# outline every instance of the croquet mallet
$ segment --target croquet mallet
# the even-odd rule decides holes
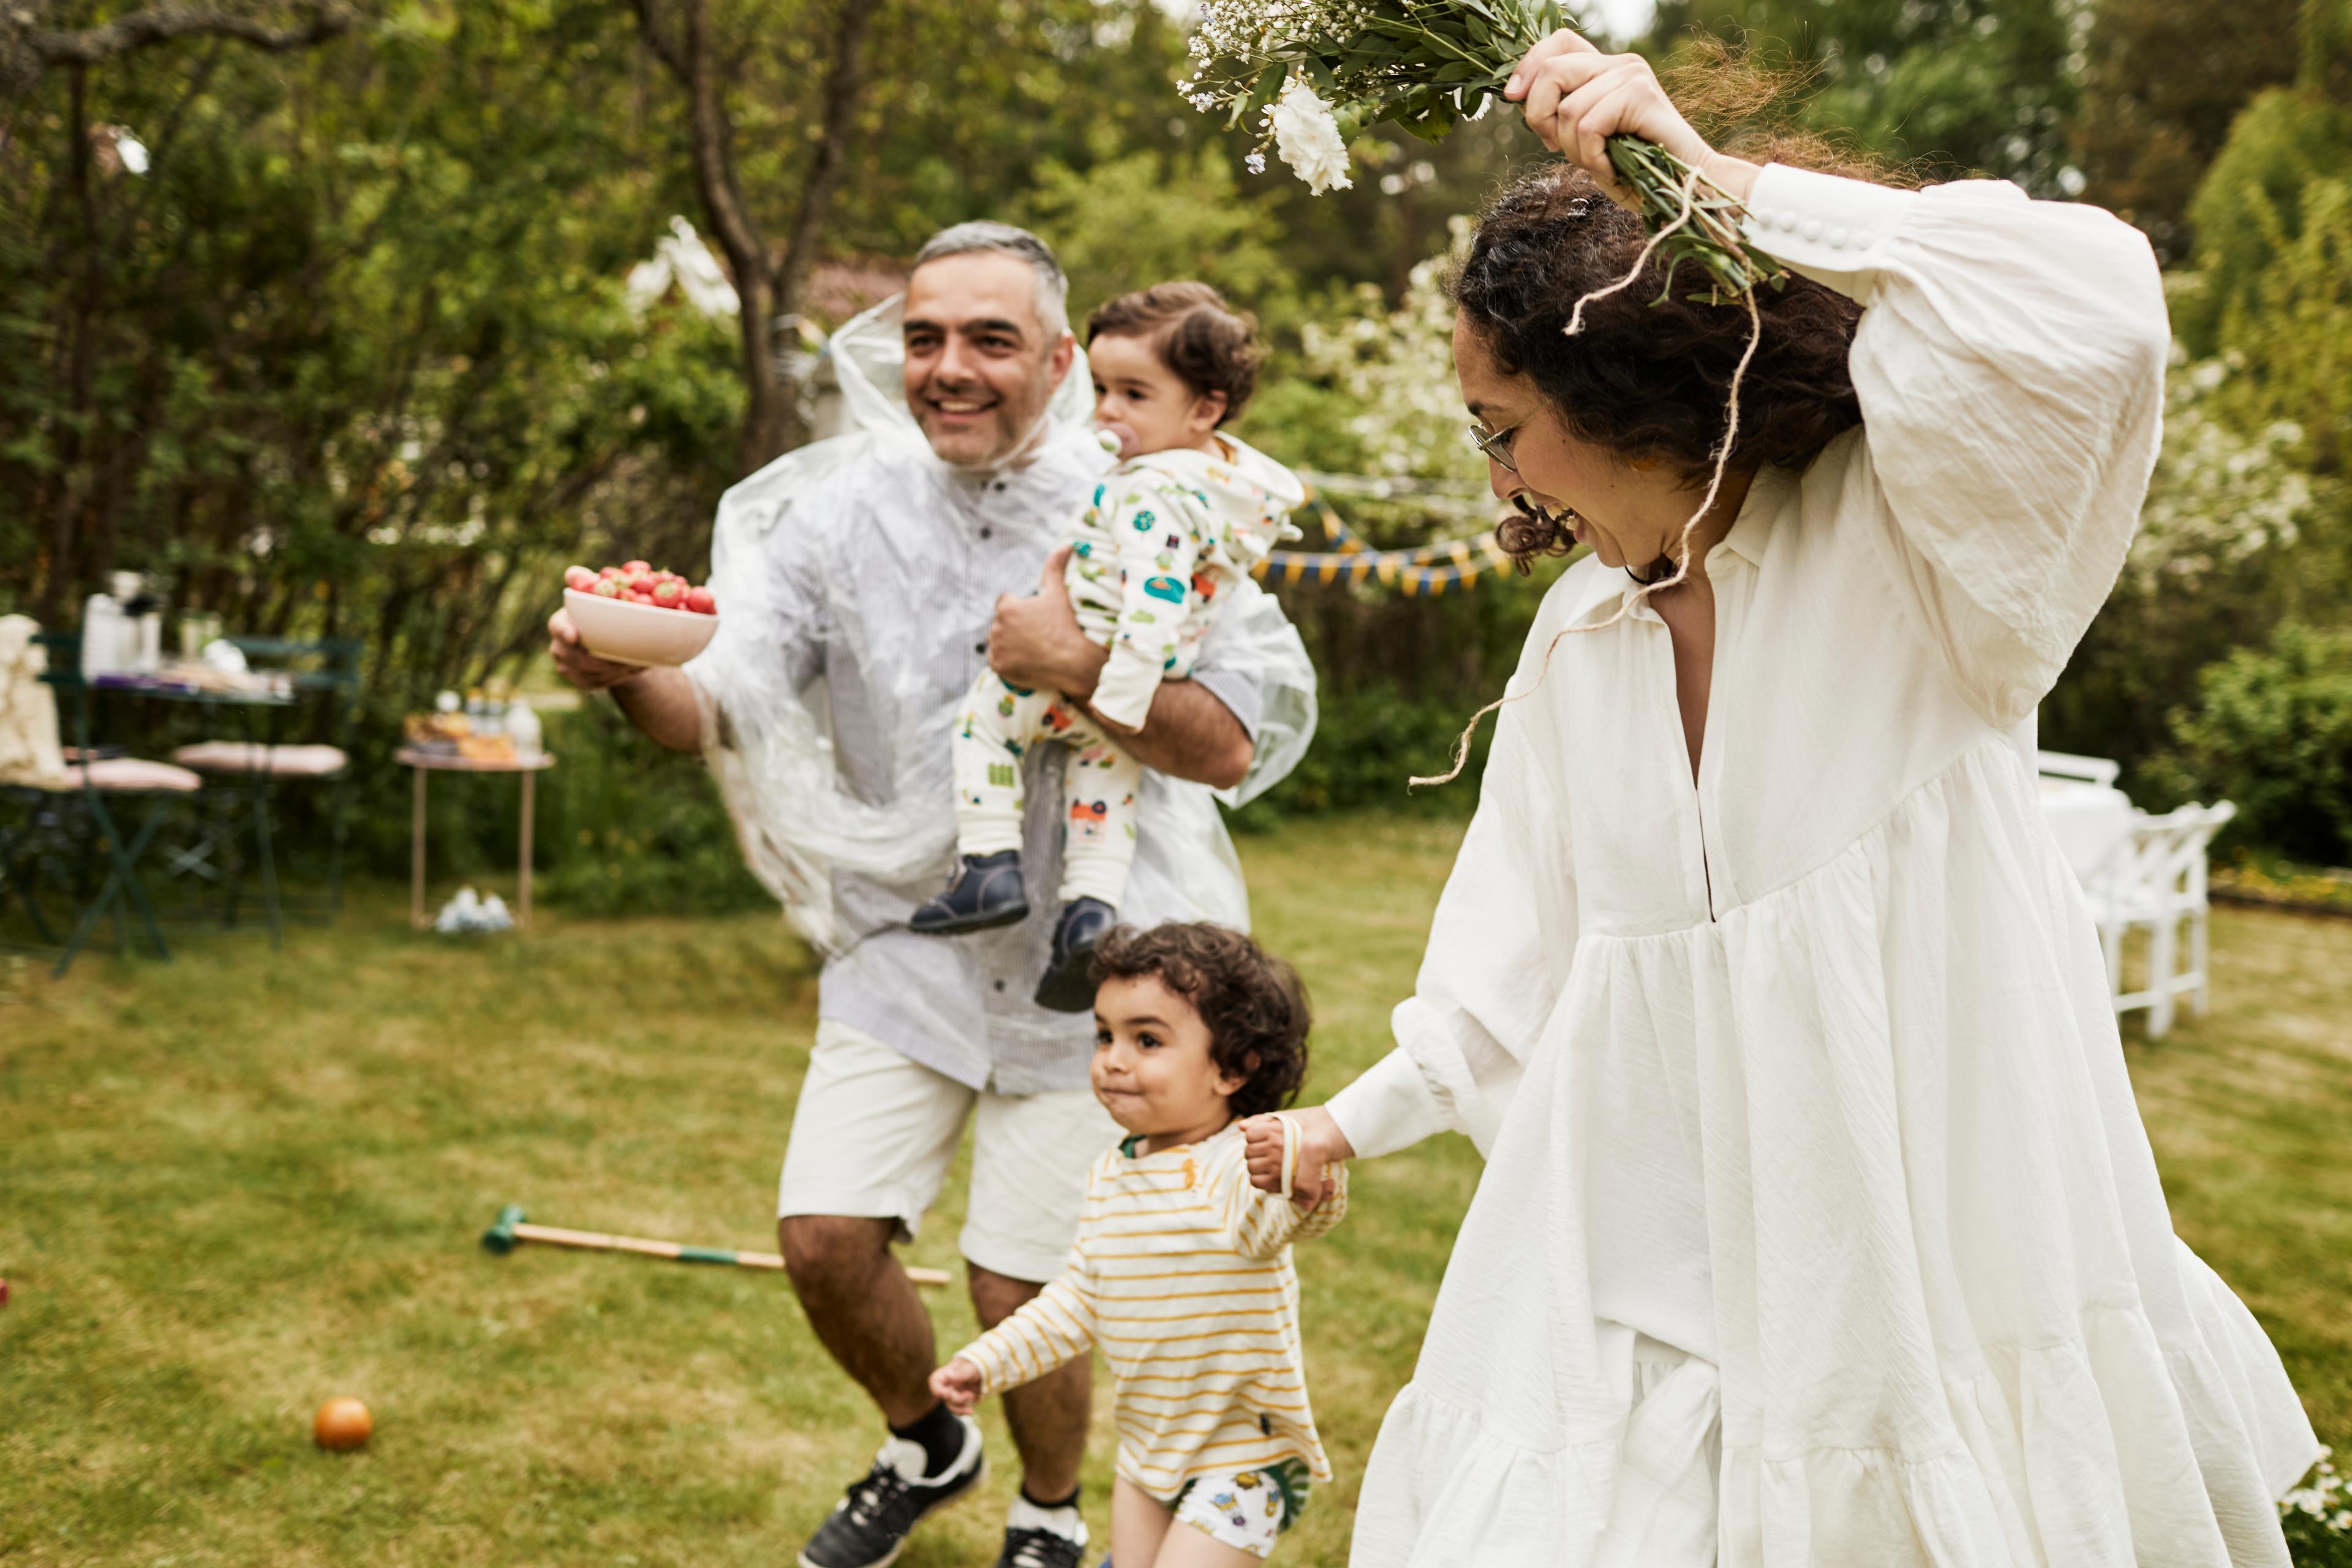
[[[525,1212],[520,1205],[508,1205],[481,1238],[484,1248],[503,1256],[523,1241],[588,1249],[625,1251],[675,1261],[782,1270],[786,1265],[778,1254],[681,1245],[674,1242],[581,1231],[525,1223]],[[951,1278],[945,1270],[910,1267],[904,1269],[911,1282],[920,1287],[945,1288]]]

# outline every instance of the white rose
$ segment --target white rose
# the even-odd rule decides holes
[[[1349,153],[1331,110],[1306,82],[1295,79],[1288,83],[1270,113],[1276,145],[1280,156],[1318,196],[1331,189],[1351,189]]]

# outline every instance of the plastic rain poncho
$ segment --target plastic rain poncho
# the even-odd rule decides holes
[[[983,475],[951,469],[933,455],[902,401],[898,300],[855,318],[827,345],[843,396],[847,433],[794,450],[730,489],[718,510],[711,575],[721,623],[710,648],[687,667],[701,704],[705,748],[751,869],[826,959],[820,1010],[961,1081],[1013,1093],[1083,1087],[1091,1020],[1034,1009],[1028,996],[1045,963],[1059,875],[1062,746],[1039,746],[1029,755],[1024,865],[1034,915],[1020,926],[950,939],[913,935],[903,922],[948,877],[956,839],[948,742],[970,680],[984,666],[987,627],[1000,593],[1030,594],[1108,458],[1088,428],[1090,379],[1082,355],[1059,386],[1027,464]],[[1240,870],[1214,804],[1240,805],[1283,777],[1303,755],[1315,726],[1314,674],[1297,634],[1272,598],[1247,583],[1217,618],[1192,678],[1228,705],[1255,738],[1253,771],[1231,793],[1147,774],[1138,858],[1121,917],[1130,920],[1204,919],[1245,928],[1248,911]]]

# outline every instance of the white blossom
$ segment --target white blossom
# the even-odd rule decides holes
[[[1246,155],[1244,162],[1248,172],[1253,174],[1262,174],[1265,168],[1265,157],[1263,151],[1254,150]]]
[[[1351,188],[1348,148],[1330,109],[1307,83],[1294,78],[1269,112],[1276,148],[1286,163],[1319,195],[1329,190]]]
[[[1335,320],[1310,320],[1302,324],[1302,355],[1307,374],[1338,392],[1355,411],[1346,426],[1361,443],[1360,471],[1375,476],[1484,483],[1487,466],[1465,438],[1465,418],[1454,373],[1451,340],[1455,313],[1442,284],[1450,263],[1465,251],[1471,229],[1467,218],[1452,219],[1451,248],[1413,267],[1402,301],[1391,310],[1375,286],[1362,286],[1360,311]]]
[[[2189,364],[2177,348],[2174,373],[2168,383],[2163,442],[2126,570],[2143,590],[2191,585],[2207,574],[2270,549],[2293,545],[2315,499],[2313,481],[2294,458],[2305,433],[2292,422],[2277,421],[2247,437],[2219,417],[2210,402],[2237,367],[2221,358]],[[2315,1496],[2306,1511],[2317,1516],[2329,1510],[2329,1500]]]

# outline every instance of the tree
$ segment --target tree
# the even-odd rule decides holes
[[[877,10],[871,0],[841,0],[829,24],[824,70],[809,133],[810,158],[781,247],[772,245],[745,195],[735,160],[736,126],[724,98],[708,0],[631,0],[643,37],[685,90],[695,181],[703,210],[729,260],[740,301],[743,374],[748,398],[735,465],[746,474],[807,438],[794,388],[786,384],[774,335],[779,319],[793,315],[802,287],[814,263],[843,172],[862,84],[865,46]]]
[[[2259,90],[2292,80],[2297,68],[2296,0],[2095,0],[2084,50],[2081,110],[2073,131],[2073,147],[2087,179],[2085,195],[2142,227],[2167,260],[2185,260],[2190,246],[2187,214],[2199,182],[2226,141],[2234,117]]]
[[[1659,7],[1649,47],[1667,54],[1695,27],[1751,52],[1759,63],[1811,77],[1817,89],[1797,112],[1805,127],[1849,137],[1874,153],[1940,179],[1977,171],[2011,178],[2042,195],[2064,190],[2076,180],[2065,157],[2063,126],[2076,96],[2069,62],[2074,47],[2067,10],[2053,0],[1667,0]]]

